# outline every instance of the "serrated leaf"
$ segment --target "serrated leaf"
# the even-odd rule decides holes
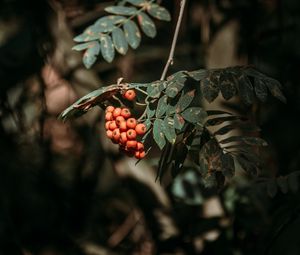
[[[235,157],[238,162],[243,169],[245,171],[249,174],[252,175],[256,175],[257,173],[257,166],[250,161],[246,159],[241,156],[237,156]]]
[[[100,37],[101,47],[101,53],[104,59],[109,63],[113,61],[115,54],[115,52],[112,40],[110,36],[104,34]]]
[[[120,54],[125,55],[127,53],[128,49],[128,44],[126,40],[125,35],[122,29],[121,29],[117,27],[112,31],[112,35],[113,43],[115,48]]]
[[[231,137],[223,139],[224,140],[219,141],[219,143],[224,144],[234,142],[242,142],[250,145],[259,146],[267,146],[267,142],[262,139],[258,137],[254,137],[238,136],[231,136]]]
[[[164,134],[168,141],[172,144],[174,144],[176,140],[176,134],[174,126],[174,122],[173,118],[166,116],[163,122],[163,130]]]
[[[244,75],[240,75],[242,76],[238,77],[238,82],[239,94],[243,102],[247,105],[251,105],[253,102],[254,98],[253,87],[248,77]]]
[[[254,87],[255,93],[257,97],[257,98],[263,102],[265,102],[267,98],[268,94],[268,91],[266,86],[264,82],[260,79],[256,77],[254,80]]]
[[[154,22],[151,19],[146,13],[142,12],[141,11],[137,17],[139,24],[140,25],[142,30],[148,37],[153,38],[155,37],[157,32],[156,29]]]
[[[170,21],[171,19],[171,17],[169,11],[165,8],[156,4],[150,4],[147,8],[147,12],[153,17],[159,20]]]
[[[219,93],[219,86],[217,78],[211,76],[201,80],[200,85],[201,91],[204,98],[210,103],[215,100]]]
[[[72,47],[72,50],[81,51],[86,49],[90,47],[89,46],[94,42],[86,42],[88,43],[84,43],[78,44]]]
[[[286,103],[286,99],[285,97],[281,91],[281,84],[276,80],[272,78],[268,78],[264,80],[264,81],[270,92],[274,97],[285,103]]]
[[[146,130],[149,130],[150,126],[151,128],[152,123],[150,119],[145,119],[147,120],[143,123],[146,127]]]
[[[212,126],[219,125],[225,122],[226,121],[244,120],[246,120],[248,119],[242,116],[231,115],[229,116],[223,116],[219,117],[211,118],[206,121],[206,126]]]
[[[167,104],[168,97],[165,95],[161,97],[158,101],[156,113],[156,117],[158,118],[162,117],[165,113],[166,112]]]
[[[232,97],[236,95],[237,91],[236,86],[236,79],[230,73],[226,73],[222,75],[221,75],[219,80],[221,93],[224,99],[227,100],[231,99]]]
[[[141,39],[141,34],[138,27],[137,26],[132,20],[129,20],[123,25],[125,37],[129,45],[134,49],[135,49],[140,45]]]
[[[163,149],[166,144],[166,142],[163,130],[163,120],[159,119],[157,119],[154,121],[153,128],[153,136],[154,140],[157,144],[161,150]]]
[[[118,6],[109,6],[111,7],[106,7],[104,10],[109,13],[128,16],[134,15],[136,14],[138,10],[134,7]]]
[[[190,105],[193,100],[195,96],[195,90],[191,90],[193,91],[190,91],[184,94],[183,92],[182,94],[178,101],[176,109],[176,112],[179,113],[183,111]]]
[[[221,156],[222,168],[222,172],[225,177],[231,178],[233,177],[235,173],[235,169],[234,160],[232,156],[228,153],[226,154],[222,154]]]
[[[183,118],[189,122],[194,123],[204,123],[205,119],[207,116],[206,112],[201,108],[199,107],[192,107],[188,108],[181,114]]]
[[[99,42],[92,42],[89,46],[89,47],[85,52],[83,56],[83,62],[86,68],[88,69],[94,64],[97,59],[96,55],[97,56],[99,54],[100,50],[100,46]]]
[[[174,116],[174,128],[178,130],[181,130],[183,127],[185,123],[185,121],[183,117],[179,114],[176,113]]]
[[[199,69],[199,70],[188,72],[189,77],[190,77],[195,80],[198,81],[200,81],[206,77],[208,73],[208,71],[204,69]]]
[[[73,38],[74,41],[77,42],[85,42],[90,41],[90,36],[87,34],[83,33],[81,34],[80,34]]]

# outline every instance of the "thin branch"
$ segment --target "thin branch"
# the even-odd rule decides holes
[[[186,2],[186,0],[181,0],[180,6],[180,10],[178,18],[174,35],[168,60],[165,66],[162,74],[160,80],[164,80],[166,76],[168,69],[170,65],[173,65],[173,61],[175,49],[178,37],[180,26],[182,22],[183,15]]]

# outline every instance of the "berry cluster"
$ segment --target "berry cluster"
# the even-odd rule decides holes
[[[116,108],[112,106],[108,106],[106,109],[105,119],[106,121],[105,127],[107,131],[106,130],[107,137],[111,139],[113,143],[119,144],[120,150],[124,152],[129,156],[134,156],[138,159],[141,159],[145,157],[144,144],[136,140],[138,135],[143,135],[146,131],[146,127],[143,123],[138,123],[134,117],[131,117],[131,111],[127,108]]]

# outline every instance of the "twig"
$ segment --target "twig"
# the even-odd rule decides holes
[[[186,2],[186,0],[181,0],[180,6],[180,10],[176,26],[175,32],[174,34],[172,43],[170,53],[168,59],[168,60],[165,66],[162,74],[160,80],[164,80],[166,76],[168,69],[170,65],[173,65],[173,61],[175,49],[178,37],[180,26],[182,22],[183,15]]]

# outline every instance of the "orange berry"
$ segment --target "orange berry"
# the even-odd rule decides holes
[[[113,112],[115,108],[116,107],[110,106],[109,105],[106,109],[106,112]]]
[[[119,140],[122,145],[125,145],[128,139],[127,136],[126,132],[121,132],[120,137],[120,139]]]
[[[111,130],[107,130],[106,133],[107,137],[111,139],[113,135],[113,132]]]
[[[116,121],[111,121],[109,125],[109,129],[111,130],[115,130],[117,127]]]
[[[113,112],[113,117],[115,118],[119,116],[120,116],[121,112],[121,108],[115,108]]]
[[[127,90],[124,94],[124,96],[127,100],[132,101],[135,99],[136,95],[135,91],[131,89],[129,90]]]
[[[121,131],[127,131],[128,127],[127,129],[127,126],[125,119],[124,121],[120,122],[119,127]]]
[[[140,123],[141,124],[137,124],[135,128],[136,133],[139,135],[141,135],[145,134],[146,130],[146,126],[144,124]]]
[[[137,159],[141,159],[145,157],[145,151],[137,151],[135,152],[135,156]]]
[[[136,131],[134,129],[130,129],[125,133],[127,134],[127,138],[130,140],[132,140],[136,138]]]
[[[127,108],[123,108],[121,112],[121,116],[122,116],[126,119],[130,117],[131,115],[131,113],[129,109]]]
[[[113,120],[113,113],[111,112],[107,112],[105,115],[105,119],[106,121],[110,121]]]
[[[139,151],[143,151],[144,150],[144,146],[143,143],[139,142],[137,142],[136,147],[137,150]]]
[[[109,130],[109,126],[111,121],[107,121],[105,124],[105,129],[108,130]]]
[[[129,140],[131,141],[127,141],[126,144],[127,149],[133,149],[134,150],[135,149],[137,145],[137,141],[133,140]]]
[[[134,129],[136,127],[137,123],[136,119],[134,118],[129,118],[126,122],[127,127],[130,128]]]
[[[126,120],[124,118],[123,116],[119,116],[117,117],[116,118],[116,123],[119,127],[120,125],[120,123]]]
[[[112,134],[114,141],[117,141],[118,142],[120,138],[120,131],[117,127],[113,132],[113,136]]]

